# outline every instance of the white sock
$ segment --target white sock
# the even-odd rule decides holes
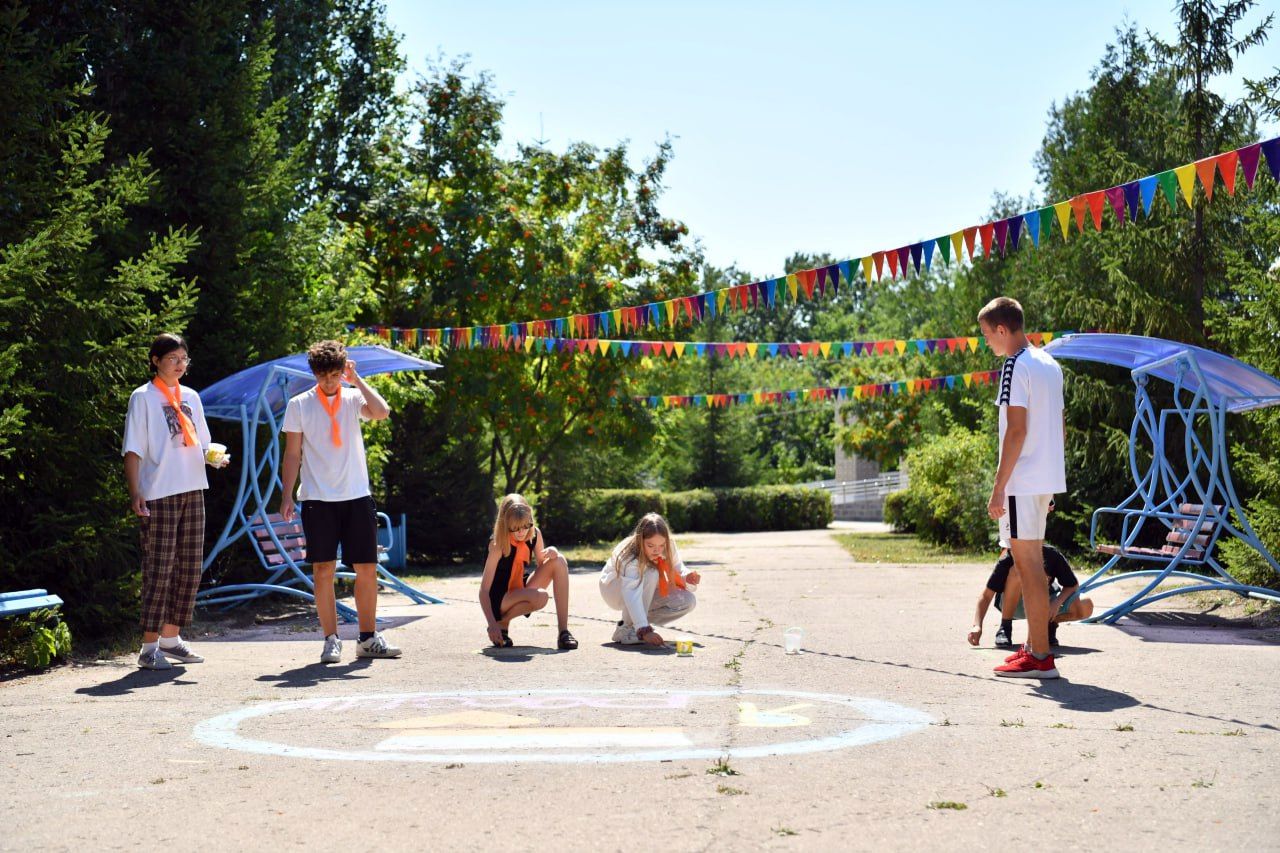
[[[158,642],[144,642],[141,649],[142,653],[146,653],[151,652],[156,650],[158,646]]]
[[[171,638],[163,637],[160,638],[159,643],[160,648],[165,649],[174,648],[180,645],[182,641],[181,642],[180,634]]]

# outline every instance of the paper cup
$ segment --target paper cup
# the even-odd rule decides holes
[[[693,644],[692,640],[678,640],[675,642],[677,654],[681,656],[691,656],[693,652]]]
[[[801,653],[803,641],[804,633],[803,629],[799,627],[789,627],[784,632],[784,650],[786,654],[797,654]]]
[[[227,454],[227,448],[223,444],[214,442],[210,444],[206,452],[206,460],[211,464],[219,464]]]

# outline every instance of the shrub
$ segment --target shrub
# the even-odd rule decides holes
[[[895,533],[908,533],[913,531],[914,527],[907,514],[907,490],[902,490],[888,494],[885,498],[883,509],[884,521]]]
[[[985,513],[992,480],[991,455],[988,437],[962,427],[956,427],[947,433],[930,439],[906,453],[911,482],[900,498],[899,521],[907,528],[912,528],[924,539],[933,543],[975,549],[989,547],[997,529]]]
[[[593,542],[621,539],[633,530],[638,518],[648,512],[657,512],[665,516],[676,532],[701,531],[731,532],[823,528],[833,519],[829,495],[824,490],[790,486],[758,486],[754,487],[662,493],[656,490],[607,489],[583,491],[572,495],[550,496],[539,508],[539,520],[551,541],[560,543]]]
[[[15,663],[31,670],[42,670],[57,661],[65,660],[70,653],[72,644],[70,631],[56,610],[44,609],[21,616],[0,621],[0,664]]]

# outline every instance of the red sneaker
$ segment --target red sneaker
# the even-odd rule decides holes
[[[1018,650],[1005,658],[1005,663],[1010,663],[1021,658],[1029,654],[1031,649],[1025,644],[1018,648]]]
[[[997,676],[1006,677],[1052,679],[1058,678],[1059,674],[1054,664],[1053,656],[1049,655],[1044,660],[1038,660],[1032,654],[1028,653],[1010,662],[994,668]]]

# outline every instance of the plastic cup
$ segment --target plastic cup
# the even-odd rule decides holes
[[[206,452],[206,460],[211,464],[218,465],[227,454],[227,447],[223,444],[214,442],[210,444]]]
[[[692,640],[683,639],[685,640],[677,640],[675,644],[677,653],[680,656],[691,656],[693,652],[693,644]]]
[[[801,653],[804,634],[803,629],[799,627],[789,627],[784,632],[784,650],[786,654],[797,654]]]

